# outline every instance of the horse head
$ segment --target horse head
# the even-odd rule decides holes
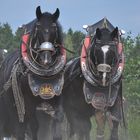
[[[23,67],[29,71],[31,73],[27,73],[29,85],[32,91],[32,93],[36,96],[40,95],[39,96],[44,99],[48,99],[53,98],[56,94],[58,97],[61,93],[64,81],[63,70],[66,63],[66,51],[64,50],[62,36],[62,29],[58,21],[59,15],[60,14],[59,9],[55,9],[57,10],[52,14],[47,12],[43,13],[41,11],[40,6],[36,8],[36,19],[26,25],[25,26],[25,30],[23,35],[22,38],[21,50],[23,63],[24,63],[26,67]]]
[[[59,26],[57,21],[59,17],[60,11],[59,13],[59,9],[55,9],[57,10],[52,14],[46,12],[44,13],[41,12],[40,6],[36,8],[36,12],[37,22],[35,24],[33,32],[32,31],[33,36],[32,38],[31,45],[33,49],[37,50],[38,54],[38,56],[37,57],[34,53],[34,56],[36,56],[36,60],[38,63],[38,64],[46,67],[53,63],[56,57],[55,58],[57,44],[61,44],[62,42],[61,36],[60,35],[60,31],[58,26]]]
[[[106,82],[108,82],[113,71],[117,64],[118,60],[117,46],[118,42],[118,29],[117,27],[111,32],[106,28],[101,29],[97,28],[96,30],[96,34],[95,35],[94,40],[90,48],[90,52],[89,56],[91,61],[94,66],[94,68],[96,72],[95,76],[97,76],[99,80],[101,80],[104,87],[106,84]]]
[[[51,75],[52,72],[52,76],[53,75],[59,71],[61,71],[62,70],[64,65],[65,65],[65,62],[61,60],[62,57],[66,55],[64,51],[62,46],[63,42],[62,37],[62,29],[58,21],[58,20],[60,13],[58,7],[56,10],[53,14],[46,12],[42,13],[42,12],[39,5],[36,9],[36,19],[29,23],[30,24],[25,25],[25,29],[28,27],[30,30],[29,39],[24,38],[23,41],[21,48],[22,48],[22,53],[23,59],[26,65],[30,70],[36,74],[41,75]],[[58,69],[58,71],[53,72],[56,66]],[[28,46],[25,47],[26,42],[28,42]],[[55,66],[51,69],[49,68],[53,66]],[[25,31],[28,33],[26,30]],[[30,68],[29,66],[30,64]]]

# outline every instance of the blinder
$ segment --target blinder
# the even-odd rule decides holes
[[[114,45],[112,46],[116,45],[115,46],[119,43],[116,41],[103,41],[98,39],[94,39],[96,40],[92,43],[97,44],[99,44],[101,46],[105,45],[109,45],[111,46]]]
[[[97,47],[101,47],[105,45],[111,46],[110,49],[115,51],[115,55],[116,53],[117,55],[118,51],[117,49],[119,44],[118,41],[104,41],[97,39],[92,39],[92,43],[91,41],[92,45],[92,46]]]

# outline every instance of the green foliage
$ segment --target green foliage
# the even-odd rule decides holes
[[[68,50],[73,51],[74,51],[72,39],[71,33],[68,32],[65,36],[64,41],[64,45]],[[69,52],[67,52],[67,58],[69,59],[73,57],[73,54]]]
[[[126,59],[125,66],[124,77],[124,81],[123,92],[125,97],[126,97],[128,104],[127,120],[128,126],[128,132],[130,139],[136,140],[140,139],[140,133],[139,135],[140,129],[140,124],[139,126],[140,120],[140,54],[140,38],[139,34],[136,38],[133,39],[130,34],[124,39],[124,47]]]
[[[11,49],[9,48],[13,47],[13,42],[12,42],[14,37],[12,31],[12,30],[9,24],[8,23],[4,23],[6,24],[0,25],[0,48],[2,49],[6,48],[4,49]]]
[[[129,140],[139,140],[140,138],[140,124],[139,126],[140,122],[140,116],[139,116],[133,112],[133,114],[130,110],[127,122],[128,124],[128,134]]]
[[[125,49],[125,53],[126,59],[124,75],[125,78],[124,83],[124,89],[125,95],[130,103],[130,108],[137,113],[140,113],[140,81],[140,54],[139,56],[140,50],[140,36],[138,36],[134,39],[132,39],[129,35],[124,41]]]
[[[3,49],[7,49],[9,53],[10,52],[13,51],[15,49],[20,47],[21,35],[22,32],[20,28],[18,29],[17,30],[15,34],[13,33],[11,28],[9,24],[7,23],[3,23],[5,24],[0,24],[0,48]]]
[[[85,36],[81,31],[75,31],[72,36],[73,46],[74,50],[77,52],[75,56],[79,56],[81,52],[81,46],[82,44],[81,43]]]
[[[76,54],[74,54],[67,52],[67,58],[70,59],[70,58],[79,56],[81,51],[81,43],[85,36],[84,33],[83,33],[80,31],[75,31],[75,32],[70,28],[67,33],[64,33],[64,44],[66,48],[74,52]]]
[[[13,39],[14,46],[15,48],[19,48],[21,43],[21,39],[23,32],[22,28],[18,28],[16,32],[15,31],[14,40]]]

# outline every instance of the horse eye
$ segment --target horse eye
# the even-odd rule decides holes
[[[56,27],[56,23],[53,23],[52,26],[55,27]]]
[[[36,26],[41,26],[40,22],[38,22],[37,21]]]
[[[87,99],[90,99],[91,97],[91,95],[89,94],[87,94]]]

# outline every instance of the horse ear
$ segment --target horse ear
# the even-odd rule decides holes
[[[111,36],[112,40],[117,37],[118,37],[118,27],[117,27],[112,31]]]
[[[58,8],[57,8],[55,12],[52,16],[53,16],[53,20],[56,21],[57,21],[58,17],[59,19],[60,12]]]
[[[102,35],[102,34],[99,28],[97,28],[96,31],[96,38],[100,40]]]
[[[39,5],[36,9],[36,16],[39,21],[40,17],[41,19],[42,13]]]

